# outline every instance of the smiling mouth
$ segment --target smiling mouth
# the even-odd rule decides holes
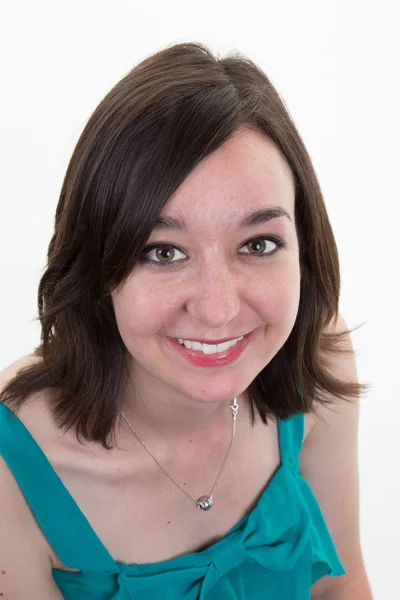
[[[196,366],[203,367],[221,367],[233,363],[239,358],[256,334],[256,329],[247,334],[221,344],[205,344],[197,342],[198,346],[190,340],[184,340],[166,336],[165,339],[184,359]],[[229,346],[226,349],[223,344]]]
[[[225,352],[234,346],[242,340],[244,336],[239,336],[238,338],[234,338],[230,340],[224,342],[214,343],[204,343],[197,341],[186,340],[179,338],[177,340],[180,345],[185,347],[186,349],[200,352],[204,354],[216,354],[220,353]]]

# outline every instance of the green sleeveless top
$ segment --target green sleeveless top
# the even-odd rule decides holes
[[[203,550],[161,562],[146,564],[124,564],[113,559],[25,426],[6,406],[0,403],[0,453],[13,474],[43,533],[60,559],[67,567],[80,569],[80,573],[68,572],[53,568],[53,576],[61,591],[65,600],[260,600],[309,600],[311,585],[324,575],[336,576],[346,573],[340,561],[319,505],[311,489],[299,472],[299,453],[301,449],[304,427],[304,414],[278,421],[280,465],[266,487],[253,510],[236,524],[222,539]]]

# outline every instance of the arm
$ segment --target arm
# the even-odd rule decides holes
[[[0,456],[0,593],[5,599],[26,600],[34,598],[50,600],[62,600],[62,595],[52,576],[52,566],[50,556],[47,550],[45,539],[16,482],[3,459]]]
[[[319,503],[339,556],[347,574],[339,577],[324,576],[312,586],[311,595],[312,599],[329,600],[373,600],[364,566],[360,543],[359,520],[358,432],[359,414],[359,399],[345,402],[335,398],[335,404],[328,408],[318,404],[317,412],[312,429],[305,441],[300,456],[300,471],[311,487]],[[345,354],[337,358],[333,368],[336,375],[357,382],[357,376],[355,358],[349,334],[343,345],[352,350],[351,354]],[[336,326],[338,330],[348,329],[344,321],[340,316]]]
[[[0,595],[6,600],[26,600],[30,599],[57,600],[63,600],[63,596],[52,576],[52,562],[47,541],[42,532],[14,477],[0,454]],[[16,370],[31,362],[31,357],[27,356],[15,362],[0,372],[0,390],[14,374]]]
[[[321,595],[315,595],[312,592],[311,599],[315,600],[372,600],[371,592],[368,581],[365,576],[364,582],[360,581],[354,583],[354,585],[347,583],[344,584],[331,591]]]

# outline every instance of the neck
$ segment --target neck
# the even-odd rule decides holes
[[[157,389],[157,385],[149,385],[149,381],[146,381],[146,395],[141,392],[140,380],[135,379],[135,386],[128,385],[125,392],[122,410],[123,414],[144,442],[151,441],[152,445],[156,444],[168,446],[172,443],[184,442],[188,439],[217,439],[221,436],[221,432],[230,432],[233,421],[233,415],[230,406],[234,402],[234,397],[217,403],[209,403],[178,394],[174,390],[166,391]],[[248,395],[246,391],[236,397],[239,407],[237,420],[244,423],[249,407]]]

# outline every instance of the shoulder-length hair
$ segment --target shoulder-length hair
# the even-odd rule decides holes
[[[119,334],[110,295],[117,286],[124,283],[142,252],[163,206],[192,170],[243,126],[255,127],[273,141],[290,167],[295,182],[295,215],[302,272],[300,301],[296,320],[287,342],[249,385],[253,422],[256,410],[265,424],[269,416],[284,419],[300,412],[314,412],[316,403],[327,403],[332,396],[349,400],[365,390],[366,384],[344,381],[334,376],[331,367],[334,354],[345,351],[338,342],[348,331],[328,333],[326,328],[338,318],[340,279],[338,252],[318,181],[308,153],[283,101],[264,72],[248,58],[235,51],[222,58],[216,56],[202,43],[183,43],[167,47],[142,61],[109,91],[90,117],[73,152],[64,179],[56,211],[54,231],[48,249],[46,267],[38,287],[38,311],[41,328],[40,344],[33,352],[40,360],[20,370],[1,392],[0,399],[16,411],[31,394],[47,389],[51,392],[51,408],[59,428],[75,431],[77,439],[99,442],[109,450],[109,435],[113,438],[128,374],[130,356]]]

